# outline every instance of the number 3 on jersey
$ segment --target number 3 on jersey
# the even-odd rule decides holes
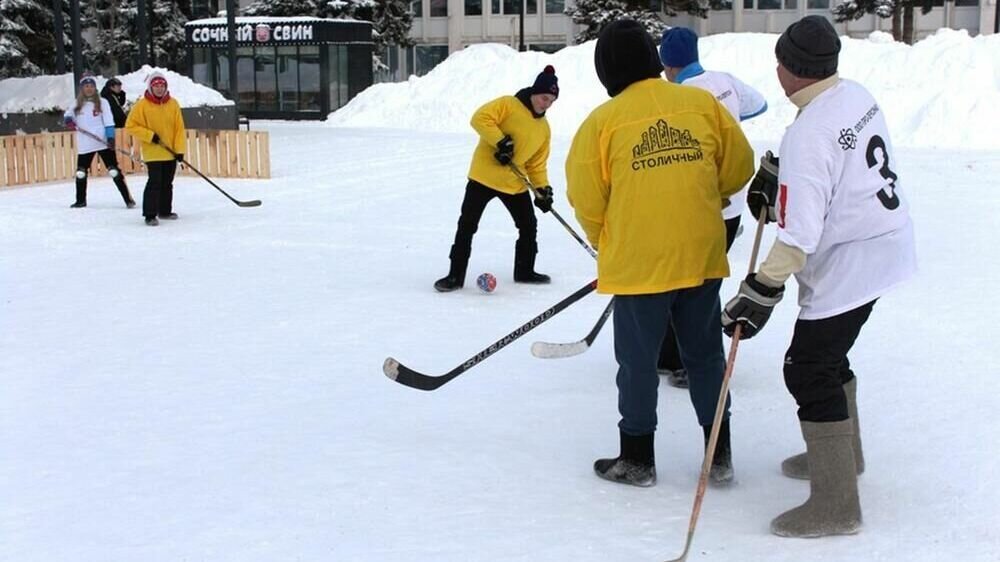
[[[895,183],[898,177],[890,168],[889,157],[884,140],[880,136],[876,135],[871,138],[868,144],[866,152],[866,159],[869,168],[874,168],[879,163],[876,157],[876,151],[880,151],[883,161],[878,170],[880,174],[888,183],[886,187],[878,192],[877,196],[882,205],[889,210],[894,210],[898,208],[900,204],[898,196],[894,193]]]

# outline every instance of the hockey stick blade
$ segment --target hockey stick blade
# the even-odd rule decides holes
[[[606,308],[592,329],[584,339],[575,342],[565,343],[534,342],[531,348],[531,352],[535,357],[546,359],[572,357],[586,352],[591,346],[600,332],[603,326],[612,313],[614,300],[610,300]]]
[[[241,207],[256,207],[261,205],[263,201],[259,200],[240,201],[233,199],[236,204]]]
[[[383,365],[383,373],[389,378],[400,384],[420,390],[431,391],[436,389],[474,367],[522,336],[537,327],[595,290],[598,281],[594,280],[561,301],[544,311],[494,343],[443,375],[428,375],[410,369],[392,357],[387,358]]]

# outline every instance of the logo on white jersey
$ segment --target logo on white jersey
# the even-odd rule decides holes
[[[847,128],[841,130],[838,141],[843,150],[847,151],[856,148],[857,142],[857,136],[852,128]]]

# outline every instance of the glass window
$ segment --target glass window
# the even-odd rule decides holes
[[[532,44],[528,47],[530,51],[535,51],[549,53],[554,53],[560,50],[566,46],[565,44],[555,43],[540,43],[538,44]]]
[[[297,48],[293,46],[282,46],[277,48],[277,88],[278,106],[280,111],[298,111],[298,61]]]
[[[338,65],[341,70],[340,91],[340,104],[346,104],[349,100],[349,82],[348,47],[345,45],[340,47],[339,54],[339,60]]]
[[[339,51],[347,48],[339,45],[331,45],[328,50],[329,104],[330,111],[334,111],[342,105],[340,98],[340,80],[347,80],[347,69],[340,66]]]
[[[491,5],[491,13],[495,15],[497,15],[501,14],[500,5],[500,0],[492,0]]]
[[[754,7],[754,0],[743,0],[743,8],[746,10],[752,10]]]
[[[299,92],[300,98],[299,109],[303,111],[321,111],[320,53],[318,46],[299,46]]]
[[[482,0],[464,0],[464,11],[465,15],[470,16],[475,16],[482,15]]]
[[[239,47],[236,49],[237,61],[237,84],[239,92],[239,110],[254,110],[255,96],[255,86],[254,82],[255,74],[253,47]]]
[[[447,17],[448,13],[447,8],[447,0],[430,0],[430,17]]]
[[[784,0],[785,5],[785,9],[789,10],[796,9],[797,9],[797,0]]]
[[[537,14],[538,10],[537,0],[526,0],[525,5],[526,3],[526,9],[525,14]]]
[[[229,84],[228,50],[224,49],[211,49],[214,56],[214,73],[216,81],[215,89],[224,95],[227,99],[231,99],[231,94]]]
[[[807,0],[807,9],[813,10],[814,9],[821,9],[825,10],[830,8],[830,0]]]
[[[212,87],[210,59],[211,55],[211,48],[193,48],[193,58],[192,79],[196,82],[200,84]]]
[[[411,3],[411,10],[414,16],[418,18],[422,16],[422,0],[416,0]]]
[[[278,101],[276,75],[276,66],[275,47],[255,47],[256,110],[261,111],[278,111]]]
[[[777,10],[782,8],[782,0],[758,0],[757,5],[757,10]]]
[[[733,8],[733,0],[720,0],[714,9],[719,11],[732,10]]]
[[[955,4],[956,7],[979,6],[979,0],[956,0]]]
[[[551,14],[560,14],[564,12],[565,6],[565,0],[545,0],[545,9],[546,13]]]
[[[416,63],[415,74],[421,76],[428,73],[448,56],[448,46],[441,46],[419,45],[415,47],[415,53]]]

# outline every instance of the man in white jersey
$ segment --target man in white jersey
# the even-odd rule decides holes
[[[777,239],[757,272],[748,276],[722,313],[723,328],[730,336],[738,323],[743,325],[742,336],[749,339],[764,326],[774,306],[781,300],[786,279],[795,274],[798,283],[800,312],[783,366],[786,385],[798,404],[798,414],[807,452],[784,460],[781,470],[790,477],[810,479],[810,497],[804,504],[773,519],[770,530],[779,536],[808,537],[857,533],[862,521],[856,478],[864,468],[858,424],[855,379],[847,355],[878,298],[916,273],[916,261],[912,222],[898,180],[889,133],[881,108],[864,86],[836,75],[840,42],[832,25],[822,16],[808,16],[789,26],[776,43],[777,76],[786,94],[800,111],[785,133],[780,146],[780,164],[768,153],[747,194],[750,210],[756,213],[765,206],[778,227]]]
[[[659,48],[660,58],[664,68],[664,75],[671,82],[700,88],[711,92],[736,120],[742,122],[764,113],[767,109],[767,104],[762,94],[729,73],[705,70],[699,62],[698,37],[693,30],[683,27],[674,27],[664,31]],[[670,327],[662,345],[657,367],[659,372],[667,376],[668,383],[678,388],[688,388],[687,376],[680,359],[672,327]],[[740,218],[746,207],[746,191],[742,190],[728,199],[730,204],[721,211],[726,226],[727,252],[734,241],[740,225]]]
[[[739,122],[758,116],[767,110],[766,100],[759,92],[728,73],[704,70],[699,62],[698,45],[698,36],[693,30],[683,27],[674,27],[664,31],[659,48],[659,56],[667,79],[673,83],[696,87],[710,92],[728,111],[733,118]],[[688,376],[681,359],[673,322],[668,327],[660,348],[657,366],[658,373],[665,375],[668,384],[680,388],[689,388]],[[729,420],[725,419],[721,425],[712,467],[712,481],[716,483],[729,481],[732,477],[732,458]],[[721,210],[725,225],[727,253],[735,240],[746,205],[746,190],[742,189],[728,198],[729,204]],[[700,411],[714,412],[716,397],[702,397],[709,399],[709,404],[695,404]],[[711,422],[703,426],[704,440],[708,443],[711,427]]]

